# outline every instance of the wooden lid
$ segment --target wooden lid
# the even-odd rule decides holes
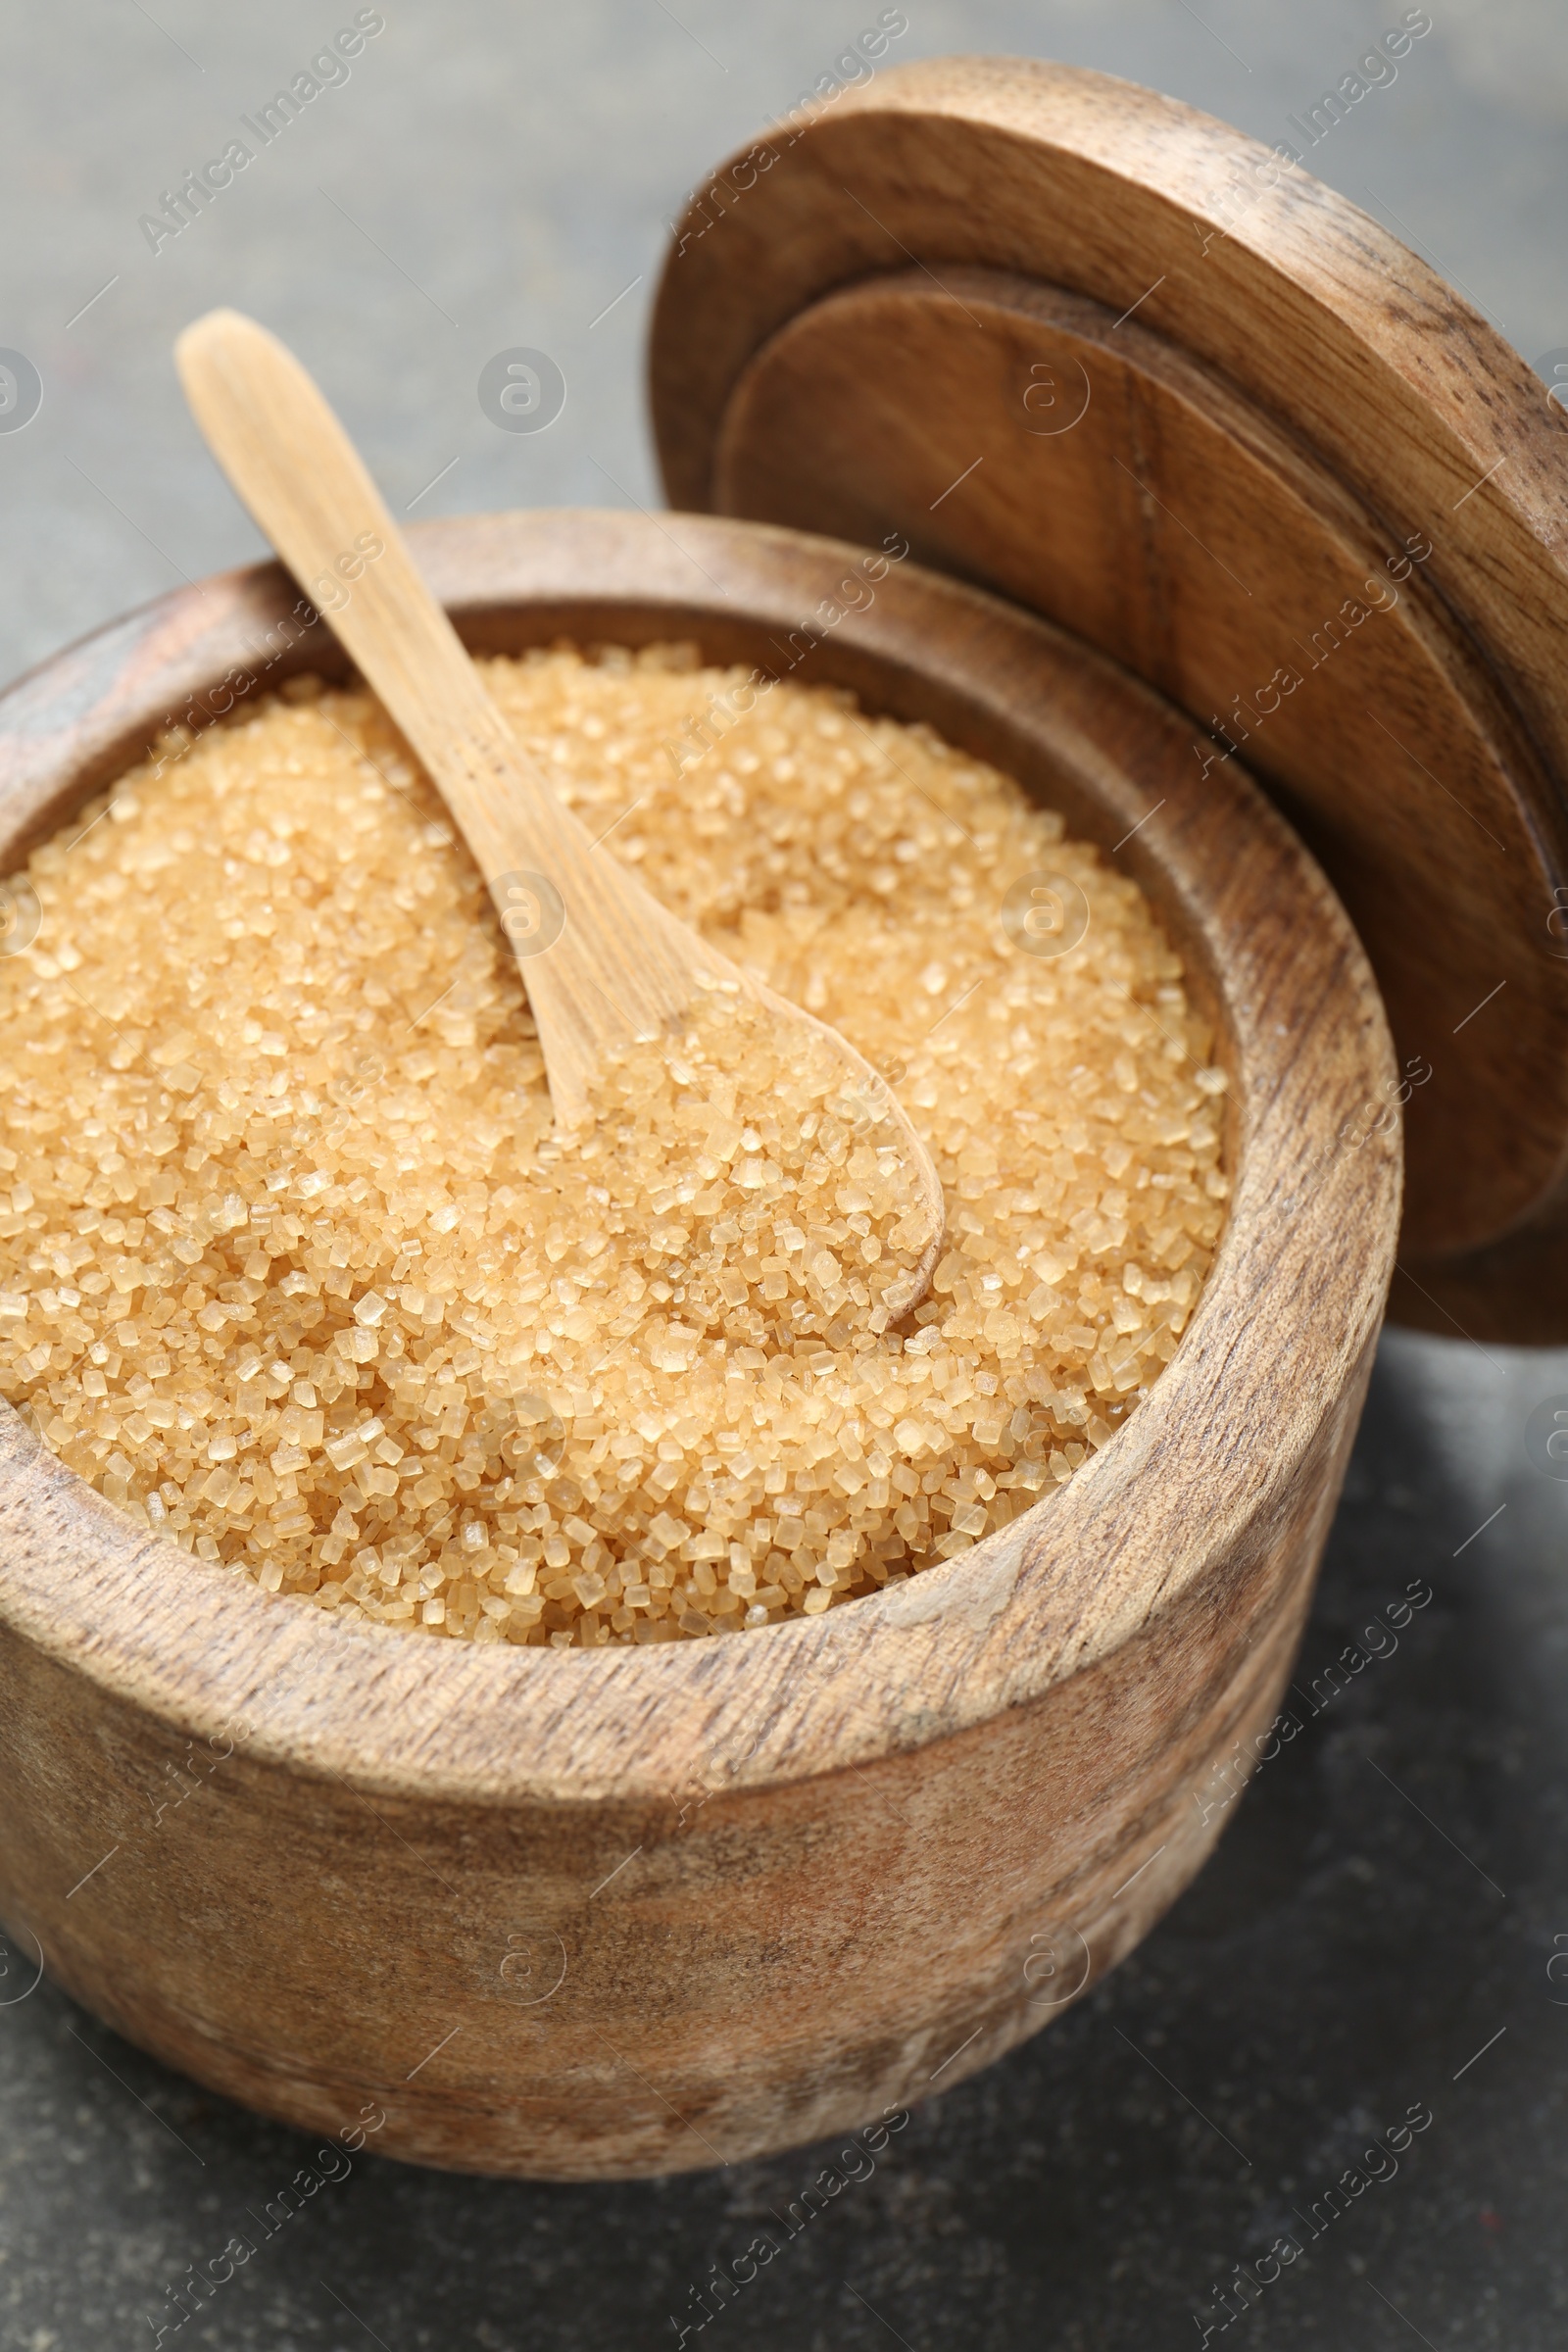
[[[1194,718],[1197,768],[1246,761],[1314,847],[1361,930],[1384,992],[1401,1062],[1409,1166],[1397,1306],[1407,1319],[1486,1338],[1568,1338],[1568,423],[1523,362],[1416,255],[1289,159],[1174,101],[1090,72],[996,58],[930,61],[884,74],[730,160],[691,202],[665,269],[650,357],[655,425],[671,503],[872,542],[903,532],[917,557],[1044,612],[1148,679]],[[1343,1138],[1352,1152],[1391,1105],[1370,1102]]]

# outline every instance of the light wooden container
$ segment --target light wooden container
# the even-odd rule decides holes
[[[139,1534],[5,1414],[0,1419],[0,1915],[61,1983],[134,2042],[268,2114],[331,2133],[378,2104],[383,2152],[467,2171],[602,2179],[731,2162],[862,2122],[953,2084],[1047,2023],[1130,1949],[1200,1865],[1220,1817],[1200,1800],[1213,1766],[1268,1725],[1290,1668],[1357,1416],[1395,1255],[1400,1185],[1396,1073],[1378,986],[1345,911],[1297,835],[1174,700],[1196,701],[1174,652],[1163,666],[1114,639],[1107,584],[1119,563],[1130,612],[1163,555],[1154,507],[1186,513],[1204,431],[1318,520],[1309,558],[1331,580],[1384,526],[1211,365],[1130,340],[1080,268],[1076,310],[1041,280],[977,326],[968,377],[905,272],[958,263],[920,211],[956,222],[1033,173],[1034,219],[1145,234],[1197,154],[1258,152],[1219,126],[1118,84],[992,63],[892,75],[789,144],[670,265],[655,338],[656,416],[677,500],[820,522],[792,509],[858,500],[852,539],[905,528],[922,553],[975,573],[1009,506],[934,510],[874,354],[912,334],[997,478],[1009,463],[986,387],[1030,385],[1030,333],[1101,339],[1103,399],[1126,428],[1068,460],[1051,553],[1008,520],[1021,576],[1000,597],[903,561],[850,611],[856,546],[742,518],[548,513],[424,524],[416,548],[469,645],[508,652],[552,639],[698,638],[709,658],[775,670],[816,614],[796,677],[852,685],[870,710],[920,719],[1007,770],[1146,887],[1182,954],[1229,1076],[1232,1204],[1212,1271],[1174,1360],[1130,1422],[1066,1487],[971,1551],[892,1591],[753,1638],[584,1654],[411,1640],[323,1618]],[[0,699],[0,870],[137,757],[168,719],[341,661],[319,626],[279,653],[296,591],[270,565],[180,592],[83,642]],[[1524,741],[1518,716],[1424,579],[1399,609],[1464,719],[1455,743]],[[1475,1175],[1446,1229],[1429,1153],[1420,1173],[1438,1246],[1461,1252],[1520,1212]],[[904,257],[834,252],[833,178],[856,185]],[[1152,506],[1093,515],[1094,451],[1133,466]],[[1315,770],[1309,732],[1293,742],[1300,808],[1319,774],[1348,806],[1348,757],[1327,730]],[[1257,550],[1251,597],[1288,598],[1301,538]],[[1247,270],[1288,287],[1298,264],[1248,250]],[[1151,378],[1175,370],[1188,445]],[[1024,411],[1010,462],[1028,469],[1042,447]],[[940,291],[976,315],[998,286]],[[1072,606],[1077,635],[1024,608]]]
[[[1232,1083],[1234,1202],[1213,1270],[1177,1355],[1132,1422],[1066,1489],[971,1552],[894,1591],[754,1638],[592,1654],[458,1645],[341,1626],[138,1534],[6,1413],[0,1598],[0,1729],[8,1792],[0,1913],[40,1941],[50,1973],[129,2037],[204,2082],[274,2114],[330,2132],[374,2098],[389,2116],[378,2147],[441,2165],[580,2178],[729,2161],[872,2117],[993,2059],[1128,1949],[1197,1868],[1216,1833],[1195,1800],[1212,1761],[1270,1719],[1295,1647],[1377,1333],[1397,1217],[1397,1138],[1345,1149],[1338,1130],[1380,1094],[1393,1066],[1375,988],[1344,913],[1290,831],[1233,767],[1200,787],[1190,725],[1051,626],[908,564],[822,647],[815,669],[1002,763],[1120,858],[1152,892],[1216,1022]],[[716,656],[757,660],[843,579],[856,551],[740,523],[580,514],[501,516],[421,527],[417,552],[471,643],[514,649],[558,634],[634,641],[693,633]],[[54,663],[0,711],[10,762],[0,825],[58,821],[193,690],[205,692],[282,620],[294,591],[270,566],[179,593]],[[154,1821],[191,1741],[202,1791]]]

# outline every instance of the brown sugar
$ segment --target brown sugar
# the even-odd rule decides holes
[[[369,696],[303,683],[194,739],[174,737],[30,859],[37,938],[0,964],[0,1387],[71,1467],[177,1545],[328,1610],[453,1638],[589,1645],[707,1636],[816,1613],[960,1552],[1027,1508],[1104,1444],[1176,1349],[1223,1220],[1218,1070],[1144,895],[1003,775],[918,727],[864,717],[847,693],[779,684],[737,714],[744,673],[701,668],[691,648],[557,649],[481,665],[514,728],[596,836],[735,960],[843,1033],[897,1089],[945,1183],[948,1239],[926,1301],[901,1322],[909,1196],[875,1101],[845,1094],[834,1056],[774,1068],[741,1003],[711,992],[680,1040],[606,1071],[589,1136],[557,1135],[520,968],[436,796]]]

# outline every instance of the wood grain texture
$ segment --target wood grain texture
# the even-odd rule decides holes
[[[1377,1335],[1398,1215],[1398,1135],[1356,1123],[1386,1099],[1394,1064],[1375,985],[1348,920],[1314,864],[1233,761],[1199,784],[1191,725],[1109,663],[1039,620],[908,563],[814,644],[796,674],[853,685],[870,708],[931,724],[1012,772],[1152,891],[1231,1072],[1233,1204],[1212,1271],[1174,1361],[1126,1428],[1062,1491],[958,1560],[819,1619],[742,1638],[628,1653],[477,1649],[337,1626],[141,1535],[52,1458],[8,1411],[0,1424],[0,1753],[11,1798],[0,1838],[0,1917],[40,1939],[50,1972],[127,2035],[215,2087],[324,2132],[380,2103],[382,2151],[462,2169],[589,2179],[736,2161],[946,2088],[1050,2020],[1143,1935],[1196,1869],[1219,1826],[1194,1797],[1233,1741],[1267,1724],[1290,1666]],[[690,517],[537,514],[422,526],[418,562],[471,648],[694,634],[710,659],[763,662],[855,572],[856,551],[789,533]],[[294,593],[272,566],[166,598],[0,697],[0,845],[23,839],[229,672],[258,686],[343,658],[307,634],[263,670]],[[170,1765],[196,1757],[202,1790],[155,1821]]]
[[[802,132],[720,169],[688,208],[660,291],[651,362],[656,427],[674,501],[858,536],[896,525],[931,560],[1032,603],[1124,660],[1217,732],[1224,724],[1318,851],[1369,943],[1403,1061],[1432,1073],[1410,1092],[1405,1263],[1443,1328],[1483,1302],[1494,1333],[1568,1338],[1568,1287],[1552,1279],[1568,1231],[1568,972],[1556,895],[1568,870],[1568,705],[1560,656],[1568,625],[1568,424],[1523,363],[1434,272],[1353,206],[1234,130],[1171,100],[1090,73],[1007,59],[944,59],[900,69],[841,97]],[[1411,544],[1432,551],[1397,584],[1399,604],[1369,613],[1369,590]],[[1302,680],[1270,710],[1256,704],[1284,668]]]
[[[706,990],[723,987],[764,1008],[785,1061],[802,1053],[808,1035],[829,1046],[885,1140],[896,1138],[912,1178],[920,1235],[914,1265],[886,1301],[900,1315],[923,1298],[944,1241],[944,1197],[934,1164],[889,1087],[840,1034],[755,981],[663,907],[629,868],[599,847],[513,737],[344,429],[303,366],[275,337],[240,313],[219,309],[186,327],[175,346],[182,386],[206,439],[232,485],[425,765],[457,821],[520,962],[558,1121],[575,1131],[592,1124],[591,1093],[611,1054],[676,1035]]]

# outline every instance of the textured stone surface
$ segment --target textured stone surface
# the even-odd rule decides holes
[[[1024,2050],[927,2107],[729,2307],[705,2339],[772,2347],[1149,2348],[1197,2342],[1216,2283],[1266,2248],[1413,2101],[1435,2122],[1224,2337],[1292,2352],[1426,2341],[1438,2352],[1546,2352],[1568,2333],[1560,2215],[1568,1990],[1545,1972],[1568,1943],[1568,1490],[1530,1466],[1524,1425],[1540,1400],[1568,1394],[1568,1358],[1396,1338],[1388,1342],[1302,1661],[1302,1734],[1257,1776],[1209,1868],[1163,1927],[1093,2000]],[[44,408],[24,433],[0,436],[0,670],[8,674],[123,607],[258,549],[185,419],[168,353],[173,331],[207,304],[233,300],[291,337],[342,406],[401,511],[456,457],[415,513],[514,504],[657,502],[640,414],[639,340],[665,215],[709,163],[815,78],[876,11],[818,0],[744,13],[706,0],[522,10],[389,0],[387,30],[204,219],[154,258],[135,220],[354,15],[296,0],[221,21],[192,0],[28,11],[8,0],[0,198],[8,230],[0,343],[26,351],[44,377]],[[364,2160],[279,2233],[173,2342],[251,2349],[669,2345],[710,2264],[736,2256],[837,2152],[832,2146],[743,2169],[607,2190],[468,2181]],[[0,2315],[3,2352],[81,2352],[153,2341],[168,2283],[219,2249],[312,2155],[311,2143],[211,2100],[116,2041],[52,1990],[13,1951],[0,1993]],[[1568,99],[1568,22],[1551,0],[1446,0],[1392,89],[1372,92],[1310,160],[1472,291],[1530,360],[1568,342],[1557,220]],[[1102,0],[1100,5],[913,5],[895,58],[970,46],[1071,58],[1167,88],[1273,139],[1402,11],[1312,0],[1262,17],[1236,0]],[[536,437],[498,432],[475,397],[483,362],[514,344],[550,350],[569,384],[563,416]],[[1436,1592],[1386,1656],[1309,1718],[1313,1679],[1414,1578]]]

